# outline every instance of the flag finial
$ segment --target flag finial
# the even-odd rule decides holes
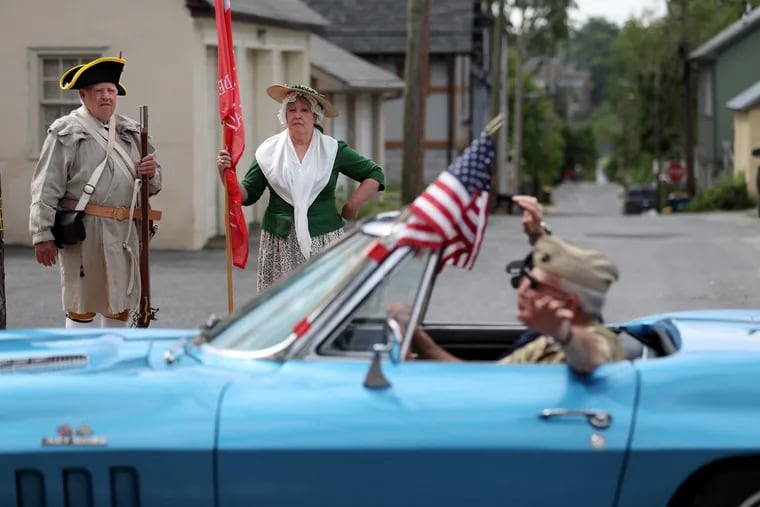
[[[492,135],[503,125],[504,121],[504,116],[502,112],[496,116],[486,125],[485,129],[488,135]]]

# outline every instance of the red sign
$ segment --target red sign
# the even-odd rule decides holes
[[[669,180],[674,183],[679,183],[684,179],[686,171],[684,165],[679,161],[670,161],[668,164],[666,169]]]

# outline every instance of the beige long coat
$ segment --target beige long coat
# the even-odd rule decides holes
[[[78,245],[66,246],[59,252],[63,307],[64,312],[114,314],[138,307],[140,292],[139,251],[139,232],[134,221],[112,219],[86,215],[84,219],[86,239]],[[34,244],[53,239],[52,230],[56,210],[62,198],[78,200],[85,184],[106,155],[104,147],[86,131],[80,122],[89,122],[90,129],[107,140],[108,130],[84,106],[56,120],[49,128],[31,184],[30,229]],[[124,159],[115,148],[101,175],[89,203],[112,207],[129,207],[132,199],[134,183],[137,178],[135,163],[140,157],[139,123],[122,115],[116,115],[116,140],[131,160],[123,160],[123,164],[129,172],[129,176],[112,161],[115,156]],[[161,188],[160,168],[150,182],[150,195],[157,193]],[[122,247],[129,231],[128,248]],[[150,145],[149,152],[154,153],[154,148]]]

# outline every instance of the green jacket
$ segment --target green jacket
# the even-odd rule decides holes
[[[330,178],[327,184],[308,209],[309,233],[313,238],[341,228],[345,224],[336,207],[335,191],[338,174],[341,173],[356,181],[361,182],[368,178],[378,181],[380,190],[384,190],[384,176],[381,168],[373,161],[359,154],[343,141],[338,141],[338,149]],[[290,233],[294,219],[294,209],[272,189],[261,170],[255,158],[242,182],[249,195],[243,205],[251,205],[258,201],[265,188],[269,188],[270,199],[261,224],[261,228],[279,237],[285,237]]]

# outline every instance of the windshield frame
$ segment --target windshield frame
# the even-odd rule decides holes
[[[413,255],[417,249],[407,246],[403,246],[392,251],[371,273],[367,273],[365,277],[348,287],[341,297],[332,301],[331,305],[338,305],[335,312],[325,312],[325,316],[329,317],[320,322],[313,334],[288,351],[288,359],[318,358],[323,359],[365,359],[371,354],[366,352],[355,352],[343,354],[325,354],[319,350],[350,317],[362,303],[366,297],[376,289],[388,274],[394,271],[408,256]],[[412,318],[418,318],[423,302],[429,293],[430,281],[429,270],[437,264],[439,257],[439,251],[434,249],[422,249],[428,252],[427,265],[424,270],[423,277],[413,308]],[[413,329],[410,325],[407,333],[410,337]]]
[[[293,324],[293,328],[302,321],[311,327],[306,332],[300,334],[291,328],[289,334],[271,346],[252,350],[248,349],[216,346],[214,341],[243,321],[253,312],[260,312],[265,309],[259,308],[273,298],[282,297],[298,285],[298,278],[327,256],[334,254],[336,249],[349,248],[358,256],[365,252],[367,247],[378,239],[374,236],[357,229],[308,262],[303,264],[288,277],[269,290],[257,296],[225,319],[220,321],[203,335],[207,339],[198,347],[204,352],[216,355],[246,359],[283,359],[291,346],[313,332],[317,320],[336,299],[341,299],[341,294],[367,277],[378,265],[369,257],[357,257],[357,262],[344,272],[339,281],[319,298],[314,301],[314,305],[307,314],[302,316],[302,320]]]

